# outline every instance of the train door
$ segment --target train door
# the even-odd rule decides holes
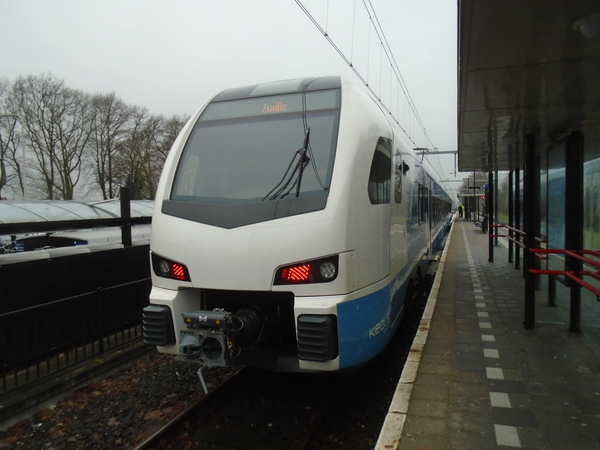
[[[427,201],[427,234],[428,250],[427,252],[430,257],[433,253],[433,245],[434,219],[434,214],[432,200],[432,195],[434,191],[433,180],[427,176],[426,178],[427,190],[426,195],[427,193],[426,203]]]
[[[409,166],[404,160],[400,149],[396,149],[394,153],[393,162],[393,186],[390,221],[390,256],[391,262],[390,267],[392,277],[396,276],[408,263],[407,252],[407,245],[408,223],[407,210],[408,206],[407,197],[407,184],[406,179]]]
[[[369,214],[364,226],[364,230],[368,240],[363,243],[367,246],[364,254],[369,255],[369,263],[365,264],[365,268],[360,276],[365,276],[372,282],[390,274],[390,242],[389,229],[391,212],[390,207],[391,202],[392,152],[392,143],[390,139],[380,137],[374,152],[369,175],[368,194],[371,205],[369,209]]]
[[[430,195],[431,189],[429,176],[425,175],[423,178],[423,184],[419,184],[419,222],[424,229],[425,247],[424,251],[426,254],[430,254],[431,240],[431,231],[430,208]]]

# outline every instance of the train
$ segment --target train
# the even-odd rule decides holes
[[[379,354],[390,341],[442,241],[452,209],[452,201],[442,187],[436,174],[385,110],[362,87],[343,77],[329,76],[271,82],[227,90],[207,101],[189,120],[174,143],[166,161],[157,190],[150,247],[152,271],[150,303],[143,311],[144,342],[157,346],[158,351],[175,355],[177,360],[200,364],[200,369],[236,363],[283,372],[333,372],[357,369]]]

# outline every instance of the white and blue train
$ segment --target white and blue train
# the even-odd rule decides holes
[[[382,352],[398,327],[405,310],[442,239],[452,203],[420,156],[416,155],[401,131],[362,88],[338,76],[272,82],[224,91],[207,102],[183,128],[168,157],[157,191],[151,238],[152,286],[150,305],[144,309],[144,341],[158,346],[159,351],[178,355],[179,360],[201,363],[201,367],[237,362],[280,371],[336,371],[358,367]]]

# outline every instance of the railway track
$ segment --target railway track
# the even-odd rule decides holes
[[[323,377],[318,375],[312,383],[302,383],[298,375],[278,374],[246,368],[233,375],[216,389],[191,404],[176,417],[134,448],[138,450],[177,449],[183,448],[255,450],[285,449],[298,450],[306,448],[318,434],[322,424],[340,394],[342,385],[332,380],[323,384]],[[312,391],[308,396],[303,390],[312,386]],[[321,385],[317,393],[316,384]]]
[[[371,449],[375,443],[395,386],[420,319],[420,311],[426,298],[426,292],[422,291],[413,311],[403,324],[405,332],[399,332],[385,352],[359,371],[349,374],[282,374],[246,368],[197,401],[140,445],[133,450],[197,449],[226,450],[297,450],[318,448]]]
[[[134,450],[147,450],[164,448],[165,443],[169,443],[179,435],[182,431],[181,427],[185,427],[186,422],[193,419],[194,415],[198,413],[198,410],[207,404],[213,397],[218,396],[220,391],[235,380],[243,373],[246,368],[242,366],[233,372],[217,386],[211,390],[206,395],[194,400],[186,406],[187,407],[141,442],[130,449]]]

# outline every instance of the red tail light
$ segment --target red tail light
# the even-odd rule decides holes
[[[152,253],[152,265],[154,272],[157,276],[184,281],[191,281],[188,270],[186,266],[164,258]]]
[[[172,263],[170,269],[170,271],[175,278],[180,280],[184,280],[188,279],[185,266],[174,263]]]
[[[277,270],[274,283],[276,285],[319,283],[328,282],[332,281],[337,277],[338,267],[338,255],[331,257],[323,258],[282,267]]]
[[[303,265],[290,267],[288,268],[284,268],[281,275],[282,279],[291,282],[298,282],[307,281],[309,278],[310,268],[310,264],[305,264]]]

